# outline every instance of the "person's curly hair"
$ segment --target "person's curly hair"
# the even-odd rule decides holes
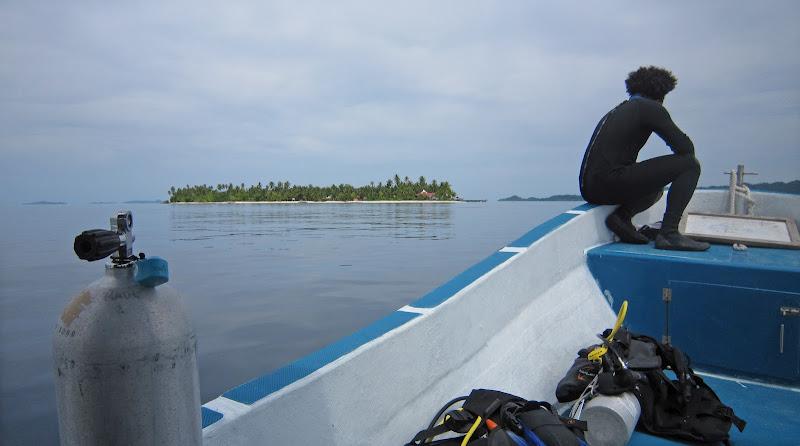
[[[625,82],[627,92],[631,95],[637,94],[652,99],[660,101],[664,99],[665,95],[674,89],[677,83],[677,79],[670,71],[660,67],[649,66],[647,67],[640,67],[636,71],[630,72]]]

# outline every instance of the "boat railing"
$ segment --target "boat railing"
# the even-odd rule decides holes
[[[744,165],[739,164],[736,170],[732,170],[722,173],[729,175],[729,212],[732,216],[737,214],[737,197],[741,197],[744,201],[743,207],[744,209],[744,215],[753,215],[753,211],[756,205],[755,201],[750,194],[750,189],[744,183],[744,175],[757,175],[757,173],[744,171]]]

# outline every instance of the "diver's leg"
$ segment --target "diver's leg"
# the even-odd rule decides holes
[[[637,197],[633,197],[623,203],[611,214],[607,217],[606,222],[607,227],[613,231],[623,242],[635,244],[645,244],[650,241],[646,236],[638,232],[632,222],[633,216],[649,208],[659,200],[664,192],[660,190],[656,192]]]
[[[623,203],[617,211],[622,215],[626,215],[630,218],[648,209],[661,199],[663,195],[663,190],[658,190],[658,191],[638,197],[628,202]]]
[[[653,190],[657,188],[662,188],[667,184],[671,183],[667,199],[667,204],[660,233],[656,241],[656,247],[662,249],[689,250],[704,250],[709,248],[707,243],[697,242],[680,234],[678,230],[679,221],[693,194],[700,174],[700,164],[693,155],[668,155],[647,160],[625,168],[619,172],[615,183],[616,187],[639,187],[644,190]]]

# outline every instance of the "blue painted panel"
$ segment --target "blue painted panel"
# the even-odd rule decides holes
[[[551,219],[539,225],[518,239],[508,244],[509,247],[522,247],[527,248],[535,242],[578,215],[574,214],[562,213]]]
[[[613,298],[613,308],[617,311],[624,298],[631,302],[626,323],[631,329],[660,339],[665,330],[665,305],[662,299],[662,288],[674,288],[677,283],[695,283],[691,288],[673,290],[673,313],[671,319],[671,335],[684,336],[675,339],[675,343],[690,354],[695,364],[718,370],[735,370],[741,373],[773,379],[787,379],[793,383],[800,382],[800,372],[795,358],[800,354],[800,337],[794,320],[785,325],[785,354],[778,353],[779,325],[777,318],[779,306],[800,306],[800,251],[770,248],[749,248],[746,252],[735,251],[726,245],[713,245],[707,252],[677,252],[657,250],[651,245],[632,245],[616,243],[599,247],[588,252],[587,263],[601,289]],[[741,360],[727,353],[711,353],[720,349],[735,349],[750,349],[739,353]],[[769,364],[747,364],[766,354],[771,354]],[[754,342],[742,342],[743,331],[759,330],[749,338]],[[683,309],[676,306],[675,298],[683,302]]]
[[[637,258],[684,264],[713,265],[728,268],[737,268],[782,271],[800,273],[800,250],[751,247],[744,251],[733,250],[730,245],[723,245],[713,244],[708,251],[700,252],[670,251],[654,249],[653,244],[641,245],[614,243],[595,248],[590,252],[595,256],[611,256]],[[800,278],[796,278],[794,286],[800,286]]]
[[[796,317],[783,318],[780,313],[780,306],[800,306],[800,293],[796,293],[678,281],[670,281],[669,285],[672,290],[671,317],[671,334],[673,343],[680,347],[700,364],[720,370],[743,372],[758,376],[769,376],[789,380],[796,379],[800,374],[798,359],[800,355],[800,337],[797,329],[798,321]],[[780,352],[780,326],[784,323],[784,352]]]
[[[419,314],[400,311],[396,311],[388,316],[354,333],[315,352],[265,375],[227,391],[222,395],[228,398],[246,404],[251,404],[284,387],[310,374],[344,355],[419,316]]]
[[[581,211],[588,211],[597,207],[601,205],[588,203],[584,203],[584,204],[578,206],[572,209],[572,210]]]
[[[223,414],[205,407],[201,406],[201,410],[202,428],[205,428],[213,424],[223,418]]]
[[[430,292],[421,298],[410,305],[419,308],[432,308],[437,306],[479,278],[518,253],[510,252],[495,252],[490,256],[459,274],[446,283]]]
[[[730,430],[731,442],[736,446],[791,445],[798,444],[797,440],[800,436],[800,423],[796,423],[800,406],[800,390],[776,388],[752,383],[742,383],[705,376],[705,381],[717,394],[723,403],[733,408],[736,414],[748,423],[744,431],[740,433],[734,426]],[[628,444],[632,446],[651,446],[684,445],[684,444],[636,432]]]

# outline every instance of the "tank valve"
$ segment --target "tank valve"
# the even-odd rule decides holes
[[[111,230],[96,229],[84,231],[74,238],[74,251],[80,259],[91,261],[100,260],[110,255],[112,260],[110,267],[115,268],[126,268],[137,265],[134,280],[141,285],[152,288],[167,282],[169,277],[167,260],[157,257],[145,258],[145,253],[139,253],[138,257],[133,255],[133,242],[135,238],[132,229],[133,220],[131,211],[122,210],[118,212],[110,218]]]
[[[133,220],[131,211],[118,211],[110,220],[111,230],[96,229],[84,231],[74,239],[74,251],[80,259],[91,261],[101,260],[111,255],[113,265],[124,265],[136,260],[132,253],[135,237],[132,230]]]

